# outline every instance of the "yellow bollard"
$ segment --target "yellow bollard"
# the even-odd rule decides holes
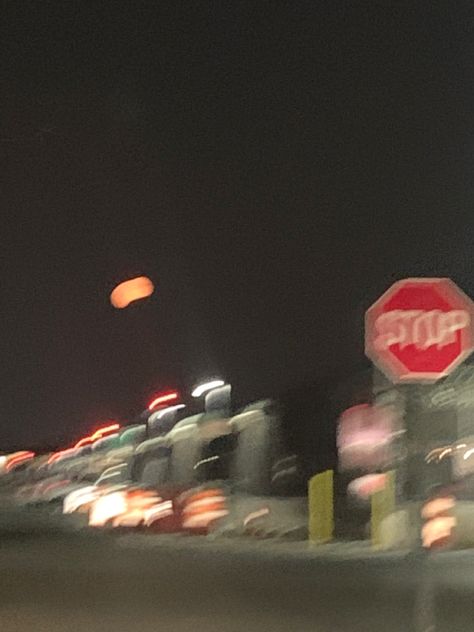
[[[309,536],[309,540],[314,543],[325,543],[329,542],[333,539],[334,525],[334,504],[333,481],[333,470],[328,470],[312,477],[309,482],[308,489]]]
[[[385,487],[381,490],[373,493],[371,497],[371,540],[373,548],[378,548],[382,545],[381,530],[382,521],[395,510],[395,471],[390,471],[386,473],[387,478]]]

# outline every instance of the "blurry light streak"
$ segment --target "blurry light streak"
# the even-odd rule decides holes
[[[272,481],[275,482],[282,478],[286,477],[290,475],[293,475],[297,473],[297,468],[296,464],[276,472],[272,477]]]
[[[89,516],[89,526],[94,526],[96,527],[105,526],[108,521],[119,516],[127,511],[127,507],[126,494],[123,492],[115,492],[101,497],[93,503]]]
[[[452,497],[446,497],[444,498],[437,498],[433,500],[426,503],[422,509],[421,515],[425,519],[431,519],[446,513],[453,509],[455,505],[455,499]]]
[[[147,527],[153,522],[160,519],[170,516],[174,514],[173,505],[172,500],[169,500],[158,503],[156,506],[152,506],[151,508],[144,511],[144,520]]]
[[[243,525],[246,526],[252,521],[259,518],[264,516],[269,515],[270,511],[268,507],[249,513],[246,517],[243,522]]]
[[[426,503],[421,512],[422,518],[428,521],[422,527],[421,535],[423,547],[428,548],[445,545],[448,542],[457,523],[456,519],[451,513],[455,505],[455,499],[452,497],[443,497],[432,500]]]
[[[207,509],[212,508],[219,508],[222,503],[225,503],[227,497],[215,495],[208,498],[203,498],[191,501],[187,503],[183,511],[185,513],[192,513],[197,510],[201,510],[203,507]]]
[[[98,439],[103,437],[105,433],[106,434],[111,433],[116,431],[120,428],[120,424],[115,422],[114,422],[95,431],[91,436],[92,441],[94,441]]]
[[[450,538],[453,530],[456,526],[456,519],[451,516],[440,516],[431,520],[424,525],[422,529],[422,539],[423,547],[427,548],[431,548],[435,545],[443,542]]]
[[[43,491],[43,495],[54,490],[70,483],[70,481],[68,480],[59,480],[61,481],[57,481],[50,483],[44,487]]]
[[[220,509],[220,510],[204,512],[198,515],[194,515],[186,518],[183,521],[183,527],[190,529],[200,528],[204,528],[208,527],[211,523],[221,518],[225,517],[229,514],[228,510],[224,509]]]
[[[221,489],[208,489],[189,495],[185,500],[185,505],[183,509],[183,527],[190,529],[200,529],[207,528],[213,522],[230,514],[226,506],[227,500]]]
[[[84,437],[77,442],[73,447],[73,450],[83,446],[93,442],[98,439],[103,437],[104,435],[115,431],[120,428],[120,424],[115,422],[113,423],[98,429],[92,435]]]
[[[439,458],[439,454],[446,448],[436,448],[432,450],[431,450],[425,458],[425,462],[429,463],[433,460]]]
[[[439,454],[438,460],[439,459],[440,461],[443,457],[452,452],[452,448],[450,447],[445,449]]]
[[[76,450],[77,449],[84,446],[89,444],[92,443],[92,438],[89,436],[81,439],[73,446]]]
[[[76,451],[75,447],[71,447],[73,448],[68,448],[57,452],[52,454],[47,460],[47,464],[51,464],[64,457],[65,456],[75,453]]]
[[[122,527],[126,527],[131,528],[140,526],[144,519],[143,511],[138,508],[135,508],[114,518],[112,524],[113,528]]]
[[[172,411],[173,411],[185,408],[185,404],[178,404],[176,405],[167,407],[163,410],[159,411],[155,418],[157,420],[161,419],[164,415]]]
[[[367,500],[373,494],[384,489],[387,482],[387,475],[383,473],[371,474],[359,477],[350,482],[348,486],[348,492],[363,499]]]
[[[35,455],[35,453],[31,451],[22,452],[17,454],[7,461],[5,468],[8,473],[16,466],[25,461],[32,459]]]
[[[157,397],[149,404],[148,409],[149,410],[151,411],[159,405],[167,402],[176,400],[178,397],[178,393],[176,392],[172,392],[170,393],[164,394]]]
[[[357,404],[348,408],[341,414],[341,418],[345,416],[349,416],[353,415],[353,413],[360,411],[365,411],[371,409],[371,405],[367,403],[360,403],[362,404]]]
[[[338,420],[337,437],[337,445],[340,468],[344,470],[351,469],[359,469],[367,471],[371,471],[386,467],[393,457],[393,442],[395,437],[394,433],[399,431],[399,422],[396,409],[390,406],[371,405],[367,403],[362,403],[347,409],[341,414]]]
[[[463,458],[464,460],[468,460],[467,459],[474,454],[474,448],[471,448],[464,453]]]
[[[29,454],[29,451],[21,450],[23,451],[18,451],[5,455],[6,459],[9,460],[10,460],[19,456]]]
[[[218,388],[225,385],[225,382],[222,380],[215,380],[198,385],[192,392],[192,397],[197,398],[199,397],[208,391]]]
[[[219,460],[220,456],[216,455],[205,459],[201,460],[193,466],[193,469],[197,469],[204,464],[218,460]]]
[[[113,518],[112,523],[112,527],[133,527],[138,526],[145,521],[145,512],[157,504],[157,502],[162,499],[153,492],[140,489],[124,492],[125,505],[125,509]]]
[[[97,499],[100,492],[95,486],[86,486],[70,493],[66,496],[63,502],[63,513],[67,514],[69,513],[73,513],[79,509],[85,504],[92,502]]]

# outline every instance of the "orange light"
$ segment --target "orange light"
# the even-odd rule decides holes
[[[422,517],[426,521],[422,528],[421,534],[422,538],[422,543],[425,548],[439,548],[446,547],[450,542],[457,523],[456,518],[452,514],[455,504],[455,499],[452,497],[440,497],[427,502],[422,509]]]
[[[101,438],[106,434],[111,433],[116,431],[120,428],[120,424],[116,423],[111,424],[98,429],[90,437],[93,442],[97,439]]]
[[[457,523],[456,518],[452,516],[441,516],[430,520],[422,527],[422,543],[425,548],[433,548],[437,546],[440,547],[449,543],[451,537]]]
[[[85,446],[92,442],[92,437],[88,436],[89,437],[85,437],[77,442],[74,446],[75,449]]]
[[[61,481],[56,481],[52,483],[50,483],[43,488],[42,493],[45,494],[54,490],[55,489],[60,488],[60,487],[68,484],[70,482],[67,480],[59,480]]]
[[[121,283],[115,287],[110,296],[111,303],[115,308],[120,309],[126,308],[131,303],[138,300],[146,298],[152,295],[154,291],[154,286],[151,280],[147,277],[141,276]]]
[[[212,523],[228,515],[227,502],[224,492],[220,489],[209,489],[199,492],[190,494],[185,500],[183,510],[183,520],[182,524],[185,529],[196,530],[208,530]]]
[[[450,511],[454,508],[455,504],[455,499],[452,497],[440,497],[442,498],[437,498],[430,501],[425,504],[422,509],[422,517],[425,519],[432,519],[440,516],[444,517],[448,515]]]
[[[30,451],[26,451],[17,454],[12,457],[8,462],[5,469],[8,473],[15,466],[27,460],[32,459],[35,455],[35,453]]]
[[[120,428],[120,424],[116,423],[111,424],[98,429],[91,435],[85,437],[81,439],[74,445],[73,449],[76,449],[94,442],[96,440],[103,437],[106,434],[111,433],[116,431]]]
[[[48,459],[47,464],[51,464],[58,460],[62,457],[75,452],[76,449],[73,447],[74,448],[70,448],[62,450],[52,454]]]
[[[149,404],[148,408],[150,411],[157,407],[158,405],[170,402],[175,400],[179,397],[177,392],[173,392],[159,396],[155,399]]]

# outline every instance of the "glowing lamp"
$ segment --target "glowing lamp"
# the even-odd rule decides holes
[[[150,297],[154,291],[154,286],[151,280],[147,277],[141,276],[121,283],[115,287],[110,296],[111,303],[115,308],[120,309],[126,308],[133,302]]]

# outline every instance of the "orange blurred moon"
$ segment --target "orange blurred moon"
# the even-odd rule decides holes
[[[110,296],[111,304],[118,309],[123,309],[135,301],[146,298],[152,295],[154,291],[154,286],[151,280],[147,277],[142,276],[122,282],[115,287]]]

